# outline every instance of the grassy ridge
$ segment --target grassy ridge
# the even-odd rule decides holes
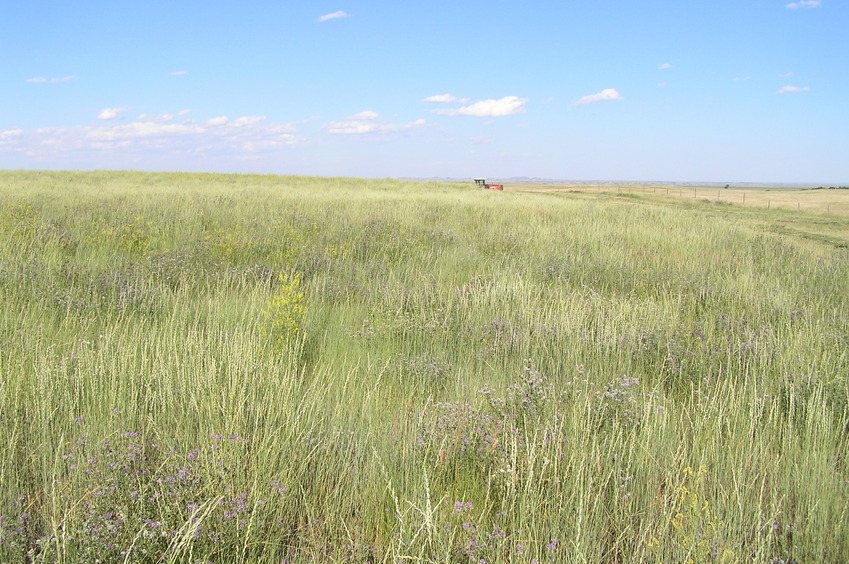
[[[4,561],[340,561],[529,562],[534,561],[839,561],[849,557],[847,447],[849,254],[837,244],[772,228],[787,212],[706,206],[678,206],[599,196],[487,192],[450,184],[258,176],[5,172],[0,175],[0,233],[9,243],[0,250],[0,421],[7,439],[0,447],[0,558]],[[816,215],[793,216],[795,231],[818,232]]]

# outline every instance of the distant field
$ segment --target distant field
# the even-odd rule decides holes
[[[509,185],[504,189],[519,191],[563,191],[601,193],[620,192],[637,194],[658,198],[665,197],[685,199],[699,199],[745,206],[770,208],[819,213],[830,213],[843,216],[849,215],[849,189],[821,189],[766,186],[762,187],[748,186],[744,188],[735,187],[675,186],[660,185],[654,186],[612,185]]]
[[[849,217],[845,191],[690,190],[661,187],[517,187],[498,193],[463,184],[242,175],[0,171],[0,452],[0,562],[487,562],[849,562]]]

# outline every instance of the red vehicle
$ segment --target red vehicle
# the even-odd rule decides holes
[[[487,184],[485,178],[475,178],[475,183],[480,187],[493,190],[502,191],[504,189],[502,184]]]

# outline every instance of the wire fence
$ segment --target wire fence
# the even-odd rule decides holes
[[[849,215],[849,187],[786,189],[758,188],[750,189],[725,187],[657,186],[601,185],[573,185],[569,186],[548,186],[530,191],[566,191],[618,193],[637,194],[711,201],[720,204],[760,207],[770,209],[791,210],[840,215]]]

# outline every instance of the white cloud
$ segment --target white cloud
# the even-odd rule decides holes
[[[447,94],[435,95],[427,97],[422,100],[423,102],[434,103],[446,103],[457,102],[464,103],[468,101],[468,98],[457,99],[453,94],[445,93]]]
[[[793,76],[793,72],[789,72],[779,75],[779,78],[789,78],[787,77]]]
[[[99,114],[97,115],[97,119],[104,120],[109,120],[117,118],[120,114],[126,112],[128,109],[119,107],[117,108],[108,108],[101,110]]]
[[[183,113],[144,114],[128,123],[101,122],[95,125],[68,127],[49,127],[32,130],[11,129],[0,131],[0,152],[16,151],[37,160],[65,158],[70,162],[83,162],[84,158],[92,159],[100,166],[114,166],[116,155],[123,159],[153,159],[164,157],[175,159],[201,158],[207,155],[218,155],[241,159],[245,154],[276,151],[296,145],[299,140],[295,126],[287,122],[264,123],[265,118],[260,116],[245,116],[230,120],[223,116],[200,122],[189,120],[177,122],[173,119]],[[123,108],[103,110],[109,115]],[[120,149],[120,154],[113,152]]]
[[[376,132],[378,129],[378,124],[366,121],[354,120],[345,120],[347,121],[331,122],[327,124],[326,129],[329,133],[334,134],[356,135]]]
[[[366,110],[345,118],[347,120],[371,120],[378,119],[379,115],[375,112],[370,110]]]
[[[788,85],[781,88],[778,91],[779,94],[799,92],[808,91],[811,89],[807,86],[801,87]]]
[[[577,101],[576,104],[584,104],[607,100],[621,100],[623,99],[619,93],[613,88],[609,88],[601,91],[601,92],[591,95],[584,96]]]
[[[662,70],[666,70],[672,68],[673,64],[672,66],[670,63],[664,63],[660,65],[659,64],[658,69]]]
[[[229,118],[225,116],[218,116],[220,117],[211,118],[205,121],[204,125],[215,127],[216,126],[220,126],[226,124],[229,120]]]
[[[151,137],[160,137],[172,135],[182,135],[188,133],[199,133],[203,131],[201,127],[184,124],[178,124],[158,123],[150,121],[142,121],[108,127],[98,128],[93,129],[87,132],[86,138],[104,141],[110,141],[124,139],[137,139]]]
[[[440,115],[454,116],[497,117],[515,114],[524,112],[524,106],[527,100],[516,96],[507,96],[498,100],[492,99],[481,100],[468,106],[452,109],[440,109],[431,111]]]
[[[341,10],[335,12],[326,14],[319,17],[316,21],[319,22],[323,22],[334,19],[347,18],[351,17],[351,15]]]
[[[798,2],[792,2],[787,4],[786,7],[787,9],[810,8],[815,8],[821,5],[821,0],[801,0]]]
[[[138,120],[158,123],[162,123],[166,122],[171,121],[177,117],[180,117],[190,113],[189,110],[183,110],[175,114],[170,113],[150,114],[142,114],[138,116]]]
[[[406,131],[422,126],[426,123],[424,119],[419,119],[412,122],[399,124],[385,123],[366,121],[354,121],[332,122],[327,128],[328,132],[334,134],[361,135],[366,134],[376,134]]]
[[[26,79],[26,82],[31,83],[58,83],[67,82],[72,80],[77,77],[73,76],[68,76],[56,78],[52,78],[38,77]]]
[[[235,119],[231,123],[232,126],[241,128],[242,127],[251,126],[257,124],[262,121],[266,119],[266,116],[246,116]]]
[[[393,131],[406,130],[422,126],[426,124],[426,119],[421,118],[414,121],[405,124],[391,125],[389,129]]]
[[[0,130],[0,145],[11,144],[15,142],[24,132],[23,130],[17,128],[13,129]]]
[[[419,119],[412,122],[397,124],[390,123],[380,119],[380,117],[375,111],[367,110],[348,117],[341,121],[331,122],[325,125],[324,129],[332,134],[351,135],[358,135],[377,134],[404,131],[419,127],[425,124],[425,119]]]

